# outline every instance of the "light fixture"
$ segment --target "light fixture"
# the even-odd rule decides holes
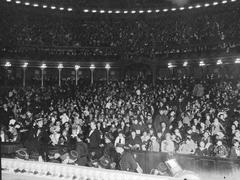
[[[227,0],[223,0],[222,3],[222,4],[226,4],[227,2]]]
[[[72,8],[68,8],[67,11],[73,11],[73,9]]]
[[[34,7],[38,7],[39,5],[36,3],[33,4]]]
[[[58,67],[58,69],[63,69],[63,64],[59,64]]]
[[[28,2],[23,3],[27,6],[29,6],[31,4]]]
[[[106,64],[105,67],[108,71],[110,68],[111,68],[109,64]]]
[[[62,7],[60,7],[59,10],[63,11],[65,9]]]
[[[215,6],[218,5],[218,2],[213,2],[214,7]]]
[[[193,7],[194,6],[189,6],[188,9],[192,9]]]
[[[90,11],[88,9],[84,9],[84,10],[82,11],[86,13]]]
[[[94,64],[91,64],[90,69],[92,70],[96,68]]]
[[[176,8],[172,8],[171,11],[176,11]]]
[[[118,10],[116,10],[115,13],[118,14],[121,12]]]
[[[27,68],[28,64],[26,61],[23,65],[23,68]]]
[[[20,4],[22,2],[18,0],[14,2],[17,4]]]
[[[5,65],[5,67],[11,67],[11,63],[10,62],[6,62]]]
[[[185,67],[189,64],[188,63],[186,60],[183,64],[184,68]]]
[[[152,10],[147,10],[147,13],[152,13]]]
[[[44,5],[41,7],[46,8],[47,8],[47,5]]]
[[[140,13],[144,13],[144,11],[142,10],[137,11]],[[133,14],[137,12],[134,10],[130,13],[134,13]]]
[[[181,10],[182,10],[186,9],[183,7],[178,8]]]
[[[210,5],[211,4],[207,3],[203,5],[206,7],[209,7]]]
[[[123,13],[126,14],[129,12],[126,10],[124,10]]]
[[[43,69],[47,68],[46,64],[42,64],[40,68],[43,70]]]
[[[237,58],[235,61],[235,63],[239,64],[240,62],[240,58]]]
[[[98,11],[94,9],[93,8],[92,13],[96,13]]]
[[[168,68],[173,68],[173,67],[172,63],[168,63]]]
[[[194,7],[196,8],[201,8],[201,4],[200,6],[199,4]]]
[[[56,9],[56,6],[51,6],[51,9]]]
[[[105,13],[105,10],[100,10],[100,13]]]
[[[137,12],[134,10],[132,10],[131,13],[134,14]]]
[[[155,12],[158,13],[161,11],[158,9],[156,9]]]
[[[231,0],[231,2],[235,2],[237,0]]]
[[[11,0],[6,0],[6,2],[11,2]]]
[[[112,10],[108,10],[108,13],[111,14],[112,12]]]
[[[167,9],[163,9],[164,12],[167,12],[169,10]]]
[[[199,64],[199,66],[205,66],[205,65],[204,61],[200,61]]]
[[[80,67],[79,65],[75,65],[74,67],[76,71],[81,68]]]
[[[220,59],[219,59],[216,64],[219,65],[223,64],[222,60]]]

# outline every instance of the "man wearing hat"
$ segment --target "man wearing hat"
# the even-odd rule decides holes
[[[142,173],[143,173],[143,171],[139,165],[136,161],[131,153],[124,150],[124,148],[122,144],[117,144],[116,148],[116,152],[120,154],[120,158],[119,165],[120,170],[133,172]]]

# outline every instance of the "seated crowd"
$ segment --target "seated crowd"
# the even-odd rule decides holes
[[[105,56],[126,54],[130,56],[141,56],[152,57],[158,55],[177,53],[194,52],[201,52],[210,50],[223,49],[227,51],[239,45],[240,40],[239,29],[239,7],[236,6],[231,9],[221,10],[216,12],[215,10],[191,12],[190,17],[188,13],[161,15],[157,17],[149,17],[141,16],[131,19],[124,18],[96,17],[83,19],[75,17],[69,20],[69,17],[61,17],[38,14],[27,14],[3,10],[2,14],[0,18],[4,28],[0,37],[4,44],[3,48],[16,47],[22,48],[27,47],[47,47],[58,48],[69,47],[74,50],[69,54],[85,56],[97,56],[101,55]],[[47,50],[51,51],[51,48]],[[108,47],[105,49],[101,48]]]
[[[202,79],[201,81],[193,79],[184,79],[177,81],[160,81],[154,86],[141,80],[131,81],[111,82],[107,85],[102,82],[97,82],[92,86],[81,83],[77,88],[66,82],[63,87],[51,86],[43,88],[30,87],[11,90],[0,99],[2,107],[0,111],[1,127],[1,142],[16,143],[21,143],[27,150],[16,155],[25,157],[26,152],[30,155],[35,154],[41,160],[53,162],[72,163],[83,165],[94,164],[98,159],[109,168],[117,168],[118,154],[118,147],[122,147],[126,150],[133,151],[166,152],[170,154],[179,153],[200,156],[213,156],[223,158],[232,158],[236,159],[240,157],[240,82],[235,80]],[[196,87],[198,83],[202,84],[201,89]]]

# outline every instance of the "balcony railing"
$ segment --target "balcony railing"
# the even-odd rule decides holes
[[[11,159],[1,158],[2,168],[2,176],[4,180],[12,179],[14,176],[18,179],[41,179],[41,180],[46,179],[66,179],[71,180],[69,179],[76,180],[179,180],[179,178],[165,177],[156,176],[152,175],[140,174],[134,173],[115,170],[100,169],[96,168],[85,167],[81,166],[67,165],[52,163],[33,161],[28,161],[16,159]]]

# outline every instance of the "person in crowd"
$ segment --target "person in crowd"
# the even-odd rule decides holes
[[[117,144],[121,144],[125,145],[125,138],[123,134],[123,132],[121,129],[118,134],[118,135],[115,140],[114,144],[115,148]]]
[[[230,154],[230,158],[236,159],[240,157],[240,150],[239,141],[234,140],[233,142],[233,146],[232,146]]]
[[[221,140],[218,140],[217,143],[217,145],[214,149],[214,153],[215,153],[217,157],[226,158],[228,155],[227,149],[223,144]]]
[[[162,141],[161,146],[161,152],[173,153],[175,151],[174,147],[174,143],[171,138],[171,134],[169,133],[168,132],[165,136],[165,140]]]
[[[207,151],[204,141],[200,141],[197,148],[196,147],[196,152],[195,150],[194,155],[199,156],[207,156]]]
[[[119,144],[116,147],[116,152],[120,154],[120,158],[119,162],[120,170],[133,172],[142,173],[143,173],[143,170],[142,169],[137,162],[131,153],[124,150],[123,145]]]
[[[131,136],[127,139],[126,145],[131,149],[134,150],[140,150],[142,144],[141,139],[139,136],[137,136],[135,131],[134,130],[131,132]]]
[[[160,150],[160,146],[158,142],[156,137],[154,136],[152,136],[151,139],[151,145],[149,149],[149,151],[154,152],[159,152]]]
[[[77,152],[78,156],[76,161],[76,165],[77,164],[81,166],[85,166],[87,163],[89,154],[87,153],[89,153],[88,149],[87,144],[82,141],[82,138],[80,134],[78,134],[78,136],[76,138],[76,144],[75,151]]]
[[[188,137],[187,137],[186,141],[181,144],[179,148],[178,153],[185,154],[194,154],[196,149],[196,146],[194,142],[191,138],[190,136]]]

